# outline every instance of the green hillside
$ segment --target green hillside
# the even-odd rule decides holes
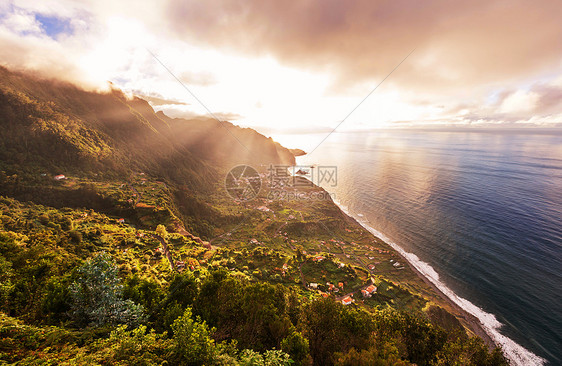
[[[507,365],[500,349],[491,350],[470,328],[470,323],[415,274],[391,248],[340,211],[325,192],[316,186],[289,185],[280,190],[288,196],[272,197],[267,168],[270,164],[291,165],[295,161],[291,152],[258,132],[209,119],[173,119],[153,110],[142,98],[129,99],[122,92],[94,93],[52,80],[44,80],[0,68],[0,364],[165,365]],[[226,172],[237,164],[251,164],[262,174],[262,188],[257,197],[249,201],[234,201],[224,189]],[[360,292],[372,285],[377,289],[367,297]],[[352,304],[343,305],[348,296]]]

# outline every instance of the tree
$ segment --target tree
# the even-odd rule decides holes
[[[0,255],[0,309],[5,308],[7,304],[7,300],[14,287],[13,283],[11,281],[11,277],[13,276],[12,263],[4,259],[4,257]]]
[[[369,337],[373,329],[372,319],[370,315],[364,312],[345,307],[340,303],[335,302],[332,297],[313,301],[305,306],[302,312],[299,326],[303,333],[309,340],[310,352],[315,365],[330,365],[334,364],[334,353],[345,353],[352,348],[359,350],[368,348]]]
[[[293,363],[288,354],[285,353],[279,350],[274,349],[265,351],[263,354],[249,349],[246,349],[241,352],[239,363],[240,366],[289,366]]]
[[[159,224],[156,229],[155,231],[157,235],[158,235],[164,240],[166,240],[168,234],[166,229],[164,225],[160,224]]]
[[[147,331],[146,327],[142,325],[132,331],[127,331],[126,326],[123,325],[112,331],[109,338],[98,341],[93,347],[99,352],[93,356],[100,356],[98,361],[102,361],[102,364],[132,364],[140,366],[159,365],[164,363],[171,345],[170,339],[165,339],[165,335],[155,333],[154,330]],[[124,361],[124,363],[119,363],[119,361]]]
[[[289,331],[290,333],[281,343],[281,349],[290,355],[296,366],[305,365],[311,364],[312,360],[309,354],[309,344],[308,340],[301,334],[303,333],[298,332],[294,326],[292,326]]]
[[[192,310],[188,307],[183,314],[172,323],[175,360],[181,364],[190,365],[198,365],[210,363],[216,353],[214,341],[209,334],[215,330],[209,328],[205,322],[198,317],[194,320],[192,317]]]
[[[71,316],[80,324],[88,324],[94,326],[99,326],[107,324],[126,324],[134,327],[144,321],[144,314],[143,307],[130,300],[123,300],[123,287],[118,276],[118,269],[111,256],[106,253],[102,253],[87,261],[77,271],[78,278],[71,284],[70,289],[72,299]]]

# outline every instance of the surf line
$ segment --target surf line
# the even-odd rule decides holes
[[[405,250],[382,233],[364,222],[363,215],[356,217],[350,213],[347,207],[334,200],[334,201],[343,212],[357,220],[360,225],[377,237],[382,240],[403,256],[409,263],[453,302],[468,313],[476,317],[480,322],[483,329],[497,345],[501,346],[506,357],[510,360],[512,365],[521,366],[535,365],[541,366],[546,364],[546,360],[541,357],[536,355],[514,341],[510,338],[500,333],[500,330],[503,325],[494,315],[485,311],[468,300],[459,296],[445,284],[440,280],[439,275],[431,265],[419,259],[418,256]]]

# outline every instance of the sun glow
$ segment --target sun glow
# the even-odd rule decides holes
[[[148,31],[137,21],[120,17],[108,18],[102,32],[103,36],[80,60],[80,64],[89,80],[109,80],[116,86],[141,95],[153,95],[156,90],[160,97],[185,103],[164,105],[156,107],[173,116],[206,115],[210,111],[244,126],[280,131],[297,130],[305,126],[309,128],[335,126],[351,112],[376,84],[368,83],[352,92],[333,90],[334,78],[327,72],[297,69],[282,65],[271,56],[253,57],[222,53],[216,50],[204,49],[173,40],[163,42]],[[376,92],[349,116],[342,129],[381,128],[389,126],[395,121],[416,119],[420,114],[420,108],[406,104],[397,90],[382,90]],[[173,74],[173,76],[149,54],[150,50]],[[189,89],[204,105],[195,100],[185,88]]]

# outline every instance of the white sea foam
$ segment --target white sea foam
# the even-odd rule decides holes
[[[511,364],[516,366],[545,365],[546,360],[536,355],[522,346],[500,333],[500,329],[503,325],[494,315],[483,310],[479,307],[467,300],[457,295],[440,280],[438,274],[431,265],[421,260],[414,254],[406,251],[383,234],[360,219],[363,215],[352,215],[346,207],[336,202],[342,211],[353,217],[365,228],[374,235],[384,241],[403,256],[411,265],[430,281],[452,301],[468,313],[476,317],[480,322],[484,330],[492,339],[496,344],[501,346],[505,355],[509,359]]]

